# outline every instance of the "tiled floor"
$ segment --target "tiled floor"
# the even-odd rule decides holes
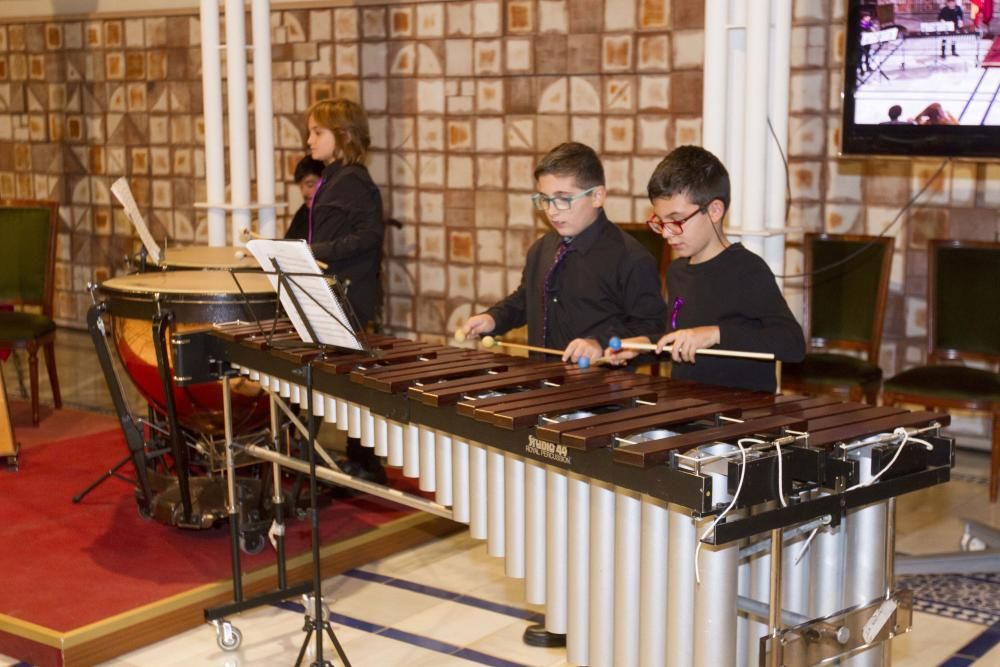
[[[567,664],[564,650],[529,648],[520,639],[522,631],[543,610],[523,603],[522,583],[504,577],[503,561],[486,555],[484,545],[464,533],[368,565],[324,582],[324,593],[332,612],[333,628],[352,664],[385,666],[520,665],[559,666]],[[935,613],[916,612],[913,631],[892,642],[892,667],[955,666],[1000,667],[1000,611],[991,615],[1000,605],[1000,577],[939,579],[923,589],[937,598],[922,601]],[[232,620],[243,634],[243,644],[236,653],[219,650],[214,629],[207,624],[104,664],[120,667],[164,667],[172,665],[259,666],[293,665],[304,638],[301,600],[249,611]],[[987,459],[982,453],[961,453],[952,483],[900,498],[897,514],[898,550],[909,554],[955,550],[961,537],[963,516],[1000,528],[1000,505],[988,505],[986,487]],[[111,407],[87,337],[80,333],[60,331],[57,359],[65,402],[70,406],[106,410]],[[953,597],[963,588],[999,598],[982,600],[978,609],[966,609],[975,596]],[[13,364],[7,362],[3,366],[10,392],[16,395],[17,387]],[[16,664],[14,660],[0,656],[0,664]],[[43,402],[47,399],[47,382],[43,379]],[[335,657],[329,645],[324,654],[327,659]]]

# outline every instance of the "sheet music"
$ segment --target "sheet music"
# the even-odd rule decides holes
[[[127,216],[135,228],[153,263],[159,264],[162,258],[161,249],[153,238],[138,208],[126,179],[122,177],[113,183],[111,187],[112,192],[123,206]]]
[[[355,350],[363,349],[340,302],[334,293],[327,277],[323,275],[307,243],[303,240],[279,240],[255,239],[248,242],[246,246],[265,271],[271,272],[279,269],[285,273],[306,275],[292,275],[287,278],[298,304],[319,340],[314,340],[287,290],[283,286],[280,292],[280,300],[285,311],[302,340],[309,343],[315,342]],[[277,275],[270,272],[267,276],[275,290],[279,291]]]

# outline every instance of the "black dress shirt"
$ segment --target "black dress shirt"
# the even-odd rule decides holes
[[[305,240],[308,238],[309,208],[304,202],[299,208],[294,215],[291,223],[284,237],[285,240],[289,240],[300,239]]]
[[[339,282],[346,287],[349,302],[362,326],[375,319],[379,296],[378,282],[382,248],[385,230],[381,194],[364,165],[344,165],[338,160],[324,168],[322,183],[314,195],[312,207],[312,250],[315,257],[328,265],[327,274],[336,276]]]
[[[777,285],[773,273],[763,259],[736,242],[710,260],[692,265],[688,258],[677,259],[670,264],[667,273],[671,330],[716,325],[720,330],[719,348],[746,351],[773,353],[781,361],[800,362],[805,354],[805,342],[801,327],[795,319]],[[732,387],[771,392],[776,390],[775,362],[727,357],[697,355],[695,363],[673,363],[670,377]]]
[[[548,296],[548,340],[543,340],[543,290],[545,279],[562,238],[554,231],[550,231],[534,243],[528,252],[520,286],[512,293],[487,311],[496,321],[496,335],[527,323],[529,344],[563,350],[574,338],[593,338],[604,348],[612,336],[625,337],[643,335],[655,340],[665,329],[665,306],[660,290],[660,281],[655,260],[646,248],[611,222],[601,209],[598,219],[571,241],[571,249],[553,275]]]

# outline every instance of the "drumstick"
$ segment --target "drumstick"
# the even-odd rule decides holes
[[[481,342],[484,347],[490,348],[496,345],[516,349],[521,349],[534,352],[538,352],[546,354],[562,356],[563,350],[530,345],[525,344],[511,343],[503,341],[491,336],[487,336],[482,338]]]
[[[710,348],[700,348],[696,350],[696,354],[764,360],[774,361],[775,354]],[[622,349],[627,349],[649,351],[656,351],[656,345],[652,343],[644,343],[624,341],[617,337],[612,337],[609,342],[609,347],[616,352]],[[669,352],[672,350],[672,346],[665,346],[662,351]]]
[[[511,343],[505,342],[491,336],[487,336],[482,338],[481,342],[484,347],[490,348],[495,345],[502,346],[514,349],[519,349],[553,355],[562,356],[565,351],[556,349],[523,344]],[[588,368],[592,363],[588,357],[582,357],[577,361],[577,365],[581,368]],[[593,364],[597,365],[607,362],[606,358],[594,360]]]
[[[248,228],[242,228],[241,236],[244,241],[248,239],[263,240],[271,240],[254,232]],[[329,268],[328,264],[319,260],[315,260],[321,270],[325,271]],[[237,252],[237,257],[242,258],[246,255],[240,256],[240,251]]]

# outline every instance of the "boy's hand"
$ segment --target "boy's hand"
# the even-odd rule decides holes
[[[674,362],[683,362],[694,363],[697,349],[711,348],[721,342],[719,326],[704,326],[677,330],[664,335],[657,343],[657,353],[661,353],[664,347],[671,346],[671,357]]]
[[[630,360],[635,358],[640,354],[639,350],[621,348],[616,350],[609,347],[604,351],[604,355],[608,360],[608,364],[615,366],[623,366]],[[650,338],[643,336],[637,336],[628,338],[622,339],[622,343],[634,343],[651,344]]]
[[[602,349],[597,340],[586,338],[576,338],[569,343],[563,352],[562,359],[564,362],[569,361],[576,363],[582,358],[587,357],[591,362],[601,357]]]
[[[496,325],[494,318],[488,314],[479,314],[471,317],[457,330],[467,338],[474,339],[491,332],[495,329]],[[461,338],[457,335],[456,338]]]

